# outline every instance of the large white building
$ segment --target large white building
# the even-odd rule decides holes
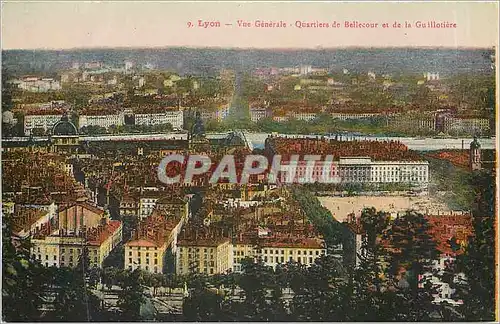
[[[145,113],[135,114],[135,125],[143,125],[148,126],[166,124],[168,123],[172,125],[173,129],[178,130],[182,130],[184,121],[183,116],[183,112],[180,110],[172,110],[159,113]]]
[[[364,119],[376,117],[380,116],[383,114],[374,112],[372,113],[367,113],[347,112],[332,112],[331,115],[333,119],[347,120],[354,119]]]
[[[30,135],[33,129],[38,128],[43,129],[45,132],[50,129],[59,121],[60,121],[63,115],[61,114],[49,114],[45,115],[26,115],[24,118],[24,135]]]
[[[21,80],[13,82],[21,89],[26,91],[35,92],[39,92],[56,91],[61,89],[61,85],[60,82],[51,78],[46,78],[28,77]]]
[[[304,182],[320,182],[325,181],[324,175],[329,176],[326,182],[333,183],[392,183],[409,184],[419,189],[426,189],[429,181],[429,163],[426,161],[374,161],[369,157],[342,157],[337,161],[329,162],[319,161],[315,162],[314,167],[307,173],[307,161],[297,161],[296,163],[290,162],[290,167],[295,166],[296,169],[293,182],[300,182],[302,178]],[[280,182],[288,182],[288,172],[280,172],[279,176]],[[327,167],[327,171],[322,170]]]
[[[447,116],[445,116],[444,121],[444,133],[455,133],[453,132],[461,133],[467,133],[473,135],[479,133],[486,132],[490,130],[490,124],[489,119],[485,118],[462,118]]]
[[[258,122],[258,121],[267,117],[268,117],[268,113],[266,108],[262,107],[251,107],[250,110],[250,117],[252,122]]]
[[[101,115],[79,115],[79,128],[90,126],[98,126],[106,128],[106,129],[113,125],[116,126],[120,126],[124,125],[124,113],[119,114]]]

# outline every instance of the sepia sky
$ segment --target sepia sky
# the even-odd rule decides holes
[[[143,3],[133,2],[75,2],[2,2],[2,49],[27,49],[44,48],[53,49],[115,47],[156,47],[179,46],[208,47],[245,47],[266,48],[365,47],[418,46],[435,47],[490,47],[496,45],[498,38],[498,3],[485,3],[332,3],[317,2],[289,3],[176,3],[154,2]],[[238,19],[250,21],[261,20],[284,21],[293,25],[295,21],[316,22],[351,21],[387,23],[424,21],[445,21],[457,23],[457,29],[393,29],[347,29],[343,28],[299,29],[292,26],[280,29],[256,28],[236,28]],[[197,24],[198,19],[220,21],[222,27],[217,29],[187,28],[188,21]],[[233,26],[224,26],[227,22]]]

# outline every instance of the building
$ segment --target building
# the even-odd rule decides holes
[[[374,161],[369,157],[341,157],[338,163],[338,172],[342,182],[353,183],[395,183],[410,184],[423,189],[427,188],[429,180],[429,163],[426,161]]]
[[[474,139],[470,144],[469,157],[469,167],[471,171],[480,170],[481,168],[481,146],[479,142],[475,136]]]
[[[125,244],[125,269],[135,270],[140,269],[154,273],[163,273],[168,249],[174,254],[177,252],[177,238],[184,224],[187,220],[187,214],[183,217],[176,217],[167,214],[159,210],[155,210],[151,215],[141,221],[136,231],[133,232],[131,240]]]
[[[128,216],[135,217],[139,216],[139,201],[138,197],[133,195],[127,194],[122,199],[120,203],[120,215],[123,216]]]
[[[438,72],[425,72],[424,74],[423,72],[424,79],[425,77],[427,81],[438,81],[440,79],[439,74]]]
[[[139,200],[139,217],[142,219],[148,217],[153,211],[155,209],[156,203],[159,199],[159,194],[155,192],[151,192],[146,194],[142,197]]]
[[[201,116],[202,120],[206,121],[211,120],[215,120],[218,122],[220,122],[228,117],[229,115],[230,108],[228,104],[221,104],[223,105],[219,105],[216,107],[208,107],[204,109],[201,110]]]
[[[105,224],[88,230],[85,238],[88,251],[89,262],[93,266],[98,267],[102,267],[104,261],[114,248],[122,242],[122,232],[123,230],[121,222],[116,220],[107,220]]]
[[[268,111],[266,108],[262,107],[251,107],[250,110],[250,117],[252,122],[257,122],[260,120],[268,117]]]
[[[50,78],[27,77],[15,82],[20,89],[31,92],[41,92],[56,91],[61,89],[61,85],[60,82]]]
[[[107,129],[111,126],[120,126],[124,125],[124,113],[118,114],[90,114],[80,115],[78,124],[80,129],[84,127],[93,126],[97,126],[102,127]]]
[[[180,110],[168,110],[160,113],[139,113],[135,114],[135,125],[142,125],[149,126],[158,125],[171,124],[174,130],[182,130],[184,121],[183,112]]]
[[[306,75],[310,74],[313,70],[311,65],[301,65],[300,68],[300,74],[302,75]]]
[[[102,267],[103,262],[109,254],[122,240],[122,225],[120,221],[110,220],[109,215],[99,208],[84,202],[85,203],[74,203],[61,207],[55,219],[48,219],[37,227],[31,239],[32,246],[31,250],[34,258],[38,260],[46,266],[67,267],[73,267],[77,265],[80,257],[85,250],[87,250],[91,267]]]
[[[382,116],[382,113],[374,112],[359,113],[357,112],[332,112],[331,115],[333,119],[347,120],[366,119],[371,118],[378,117]]]
[[[395,129],[406,131],[415,132],[432,132],[436,131],[436,123],[437,119],[435,113],[425,114],[418,114],[406,113],[404,114],[398,114],[391,117],[388,122],[389,126]]]
[[[486,133],[490,131],[490,123],[489,119],[485,118],[480,118],[472,117],[468,118],[462,117],[444,116],[444,132],[450,134],[457,134],[480,135]]]
[[[43,129],[44,133],[48,130],[52,129],[55,124],[60,121],[64,114],[58,112],[58,113],[39,114],[31,115],[26,115],[24,118],[24,132],[25,136],[31,135],[34,129]]]
[[[314,120],[317,116],[318,115],[314,112],[307,112],[302,111],[298,112],[294,112],[292,113],[292,117],[298,120],[306,121],[310,121]]]
[[[285,241],[269,241],[261,244],[257,252],[257,256],[263,260],[265,264],[274,268],[279,264],[284,264],[291,261],[300,263],[304,265],[309,266],[315,263],[315,260],[321,256],[326,254],[326,250],[322,241],[322,240],[310,238],[311,239],[301,239]]]
[[[296,183],[301,182],[320,182],[325,181],[329,183],[360,183],[385,184],[390,183],[409,184],[420,189],[426,189],[429,182],[429,163],[426,161],[374,161],[369,157],[340,157],[338,161],[327,162],[321,161],[316,161],[308,173],[307,161],[302,160],[294,163],[293,161],[288,164],[290,168],[295,166],[295,174],[292,182]],[[286,183],[290,175],[286,172],[280,172],[278,179],[282,182]]]
[[[42,235],[43,231],[48,229],[44,228],[39,233],[34,235],[31,240],[32,246],[31,251],[34,258],[46,266],[65,267],[73,268],[77,265],[82,254],[86,249],[88,252],[89,263],[91,267],[102,267],[104,261],[113,249],[121,242],[122,234],[122,225],[120,221],[108,220],[96,227],[87,230],[76,235],[72,234],[68,234],[63,231],[58,230],[49,235]]]
[[[201,239],[180,239],[178,242],[178,251],[176,261],[176,275],[186,275],[192,273],[204,273],[209,275],[226,273],[232,271],[233,267],[233,247],[229,238],[205,238]]]

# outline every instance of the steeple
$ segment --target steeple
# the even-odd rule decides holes
[[[481,146],[476,136],[475,135],[473,140],[470,144],[469,157],[469,167],[471,171],[478,170],[482,169],[481,168]]]

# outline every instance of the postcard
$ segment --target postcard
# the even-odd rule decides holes
[[[498,313],[497,139],[499,2],[318,2],[70,1],[2,1],[2,44],[1,183],[2,207],[2,321],[9,322],[219,322],[310,322],[497,321]]]

